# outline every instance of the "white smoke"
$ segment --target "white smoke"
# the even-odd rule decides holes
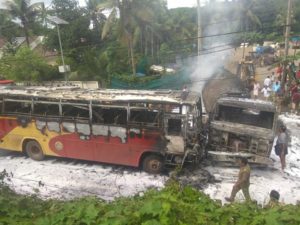
[[[194,67],[194,71],[191,75],[192,85],[190,90],[201,92],[206,82],[211,79],[217,79],[217,77],[222,75],[222,71],[230,58],[234,53],[235,49],[233,43],[235,38],[235,34],[228,34],[228,33],[237,31],[237,22],[225,22],[219,19],[218,18],[219,23],[213,23],[214,21],[211,22],[212,24],[205,27],[203,29],[202,49],[199,56],[194,58],[192,65]],[[223,10],[219,8],[218,10]],[[205,10],[205,7],[202,8]],[[206,22],[209,23],[209,21]]]

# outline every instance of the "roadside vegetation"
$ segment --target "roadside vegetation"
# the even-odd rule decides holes
[[[196,8],[184,8],[168,9],[165,0],[134,0],[130,1],[100,0],[88,0],[86,6],[79,6],[77,0],[53,0],[49,7],[39,3],[32,4],[29,0],[6,0],[7,10],[0,10],[0,38],[4,38],[9,44],[5,46],[3,56],[0,62],[0,74],[6,78],[21,81],[33,80],[37,81],[63,78],[58,72],[57,65],[61,65],[59,54],[56,58],[56,62],[50,62],[46,52],[59,52],[59,46],[56,28],[47,19],[47,15],[55,15],[69,22],[69,25],[60,25],[61,37],[66,61],[71,67],[70,79],[77,80],[97,80],[105,84],[109,82],[112,77],[116,76],[126,81],[137,81],[131,76],[137,73],[149,75],[149,66],[156,64],[167,66],[179,60],[186,61],[191,59],[197,55],[197,13]],[[282,42],[287,8],[286,0],[236,0],[220,2],[212,1],[202,8],[202,23],[204,35],[220,34],[234,32],[230,35],[208,38],[212,41],[222,38],[233,48],[242,42],[261,43],[265,40]],[[30,49],[16,48],[16,42],[14,37],[25,36],[27,45],[33,36],[46,36],[42,48],[37,52],[30,52]],[[293,9],[293,21],[292,30],[294,34],[300,34],[300,5],[295,2]],[[33,55],[32,59],[20,57],[25,52],[29,55]],[[204,53],[214,51],[214,49],[203,49]],[[19,71],[24,71],[24,75],[20,75]]]
[[[140,224],[147,225],[187,225],[194,224],[213,225],[217,224],[264,225],[284,225],[282,224],[296,225],[300,223],[299,205],[279,205],[272,208],[264,208],[253,203],[239,203],[229,204],[222,206],[220,202],[212,200],[206,195],[191,187],[183,187],[174,181],[170,181],[164,189],[160,190],[150,190],[137,196],[126,198],[120,198],[112,202],[104,202],[95,197],[89,197],[65,201],[59,200],[42,200],[35,196],[26,196],[17,194],[7,187],[3,180],[8,176],[4,170],[0,175],[0,225],[18,224],[23,225],[51,225],[49,224],[65,225],[69,224],[76,225],[91,225],[95,224],[117,225],[136,225]]]

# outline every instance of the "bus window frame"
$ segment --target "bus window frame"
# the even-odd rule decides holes
[[[90,104],[91,110],[91,119],[90,117],[91,124],[103,125],[108,126],[112,126],[127,127],[128,123],[128,106],[110,105],[96,104],[91,102]],[[97,107],[103,109],[114,109],[112,108],[118,109],[122,109],[126,111],[126,122],[127,123],[123,124],[105,123],[104,121],[102,122],[95,122],[94,119],[94,108]]]
[[[48,101],[41,100],[43,101],[35,100],[33,100],[33,105],[32,116],[37,117],[41,117],[46,118],[50,117],[51,118],[60,118],[62,117],[61,112],[61,106],[60,102]],[[56,115],[39,114],[36,114],[34,110],[35,103],[36,104],[40,104],[57,105],[58,107],[58,112],[60,112]]]
[[[135,127],[138,126],[140,127],[141,126],[149,128],[161,128],[163,123],[163,119],[160,120],[159,117],[163,115],[163,110],[151,109],[150,109],[147,107],[142,107],[132,106],[134,107],[129,107],[129,110],[128,125]],[[131,114],[132,110],[141,111],[145,111],[157,113],[158,119],[159,120],[155,123],[145,122],[140,122],[132,121],[131,118]]]
[[[71,120],[78,121],[86,121],[91,122],[90,117],[91,119],[90,112],[90,103],[85,104],[83,103],[76,103],[66,102],[62,102],[60,103],[61,107],[61,117],[63,121],[67,121]],[[87,110],[89,115],[88,117],[84,117],[76,116],[77,117],[71,116],[65,116],[64,113],[63,107],[64,105],[73,106],[73,107],[80,106],[87,107]]]
[[[7,98],[3,98],[3,100],[1,100],[2,108],[1,110],[2,114],[7,115],[18,115],[25,116],[23,115],[32,116],[33,110],[33,103],[31,99],[29,100],[15,99]],[[7,112],[5,108],[5,102],[9,102],[26,103],[30,103],[30,111],[29,113],[19,112],[15,111],[17,112]]]

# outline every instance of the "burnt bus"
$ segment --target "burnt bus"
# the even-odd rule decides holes
[[[183,91],[159,90],[151,91],[129,90],[108,90],[96,89],[92,90],[69,87],[12,87],[0,90],[0,149],[23,152],[35,160],[42,160],[46,155],[94,161],[113,164],[141,167],[146,171],[152,173],[159,173],[165,164],[182,165],[186,162],[196,162],[203,151],[198,137],[201,130],[201,99],[198,93]]]
[[[234,162],[237,157],[244,157],[248,158],[249,162],[262,165],[271,165],[272,161],[269,157],[271,153],[276,130],[276,124],[277,118],[276,107],[270,102],[265,101],[234,97],[223,97],[218,100],[210,117],[208,140],[208,155],[217,161],[228,162]]]

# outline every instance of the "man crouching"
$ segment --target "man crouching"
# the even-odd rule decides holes
[[[250,177],[250,171],[251,173],[250,167],[248,164],[248,160],[245,158],[239,158],[238,161],[240,168],[238,179],[234,185],[232,189],[231,196],[229,197],[225,197],[225,200],[230,201],[228,202],[233,202],[238,191],[242,190],[244,196],[246,200],[247,201],[251,201],[250,194],[249,195]]]

